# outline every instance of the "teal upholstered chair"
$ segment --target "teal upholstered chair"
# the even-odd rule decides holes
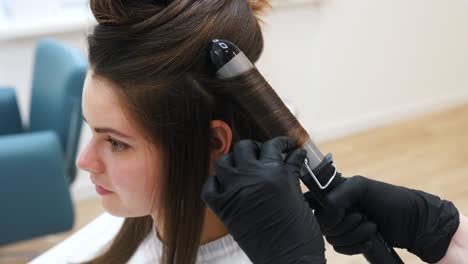
[[[24,126],[21,120],[14,88],[0,87],[0,245],[64,231],[71,229],[74,223],[74,212],[70,195],[69,186],[76,174],[75,162],[82,124],[81,97],[87,66],[86,60],[78,51],[52,39],[42,39],[37,45],[34,62],[29,124]]]

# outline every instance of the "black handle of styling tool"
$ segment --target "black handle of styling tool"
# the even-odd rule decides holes
[[[318,203],[323,207],[327,207],[324,197],[329,191],[338,186],[346,180],[336,168],[335,168],[331,154],[327,154],[317,167],[310,171],[310,168],[306,165],[301,168],[300,177],[301,180],[311,192]],[[368,251],[363,254],[369,263],[374,264],[402,264],[404,263],[395,251],[383,238],[378,232],[372,239],[372,246]],[[324,189],[323,187],[328,184],[328,186]]]
[[[340,184],[345,180],[334,166],[331,153],[324,157],[310,138],[302,147],[307,150],[308,154],[303,167],[300,179],[309,189],[319,204],[326,209],[327,206],[324,197],[325,194]],[[228,79],[236,77],[250,70],[256,68],[240,49],[234,44],[226,40],[215,39],[210,42],[208,47],[209,57],[213,66],[215,67],[218,78]],[[373,239],[373,246],[364,255],[370,264],[403,264],[401,259],[389,244],[385,242],[381,235],[377,234]],[[241,106],[243,102],[238,102]]]

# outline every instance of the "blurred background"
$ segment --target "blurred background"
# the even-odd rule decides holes
[[[257,66],[281,97],[283,97],[324,153],[333,153],[336,166],[347,176],[360,175],[433,193],[454,202],[462,213],[468,214],[468,189],[465,181],[468,176],[468,0],[278,0],[264,17],[265,50]],[[58,165],[60,184],[46,183],[39,176],[40,165],[29,165],[19,153],[15,161],[11,154],[19,147],[43,140],[45,148],[49,148],[54,140],[30,138],[27,134],[46,129],[32,123],[42,121],[33,115],[50,100],[72,100],[73,92],[57,90],[58,99],[44,99],[40,89],[48,59],[39,65],[41,42],[52,55],[57,49],[66,50],[56,56],[71,56],[76,61],[63,75],[72,74],[76,79],[64,77],[64,84],[80,86],[79,78],[86,55],[86,35],[94,23],[86,0],[0,0],[0,187],[0,209],[0,248],[0,263],[26,263],[67,239],[104,212],[87,173],[73,170],[68,164],[91,138],[91,130],[76,120],[74,131],[67,122],[67,128],[55,140],[62,144],[61,152],[65,157],[64,164],[47,164],[47,169]],[[27,220],[24,224],[31,230],[21,235],[24,226],[4,219],[21,201],[42,212],[48,204],[39,205],[32,203],[38,196],[18,195],[29,182],[28,177],[35,178],[33,187],[56,185],[54,192],[64,197],[71,196],[70,204],[58,204],[71,210],[67,216],[57,216],[69,224],[47,223],[48,216],[40,213],[36,216],[17,211],[12,215]],[[11,125],[12,108],[2,107],[1,103],[12,102],[12,93],[6,91],[14,91],[22,127],[30,128],[2,134],[1,127]],[[367,263],[362,256],[351,257],[339,255],[329,247],[327,253],[328,263]],[[417,258],[399,250],[406,263],[421,263]],[[77,110],[67,109],[70,114],[65,120],[73,120]],[[22,176],[22,182],[12,183],[15,173]],[[26,169],[16,172],[17,163]],[[6,171],[1,166],[16,165]],[[63,112],[57,106],[51,112]],[[13,138],[12,134],[22,134],[20,138]],[[37,153],[45,153],[39,145]],[[10,237],[2,240],[2,232]],[[58,210],[50,203],[51,211]],[[39,158],[37,164],[45,164]]]

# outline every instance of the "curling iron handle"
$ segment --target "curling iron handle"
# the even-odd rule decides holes
[[[387,264],[404,264],[404,263],[395,251],[383,238],[378,232],[375,237],[372,238],[372,247],[368,251],[364,253],[364,256],[368,262],[372,264],[376,263]]]
[[[307,168],[308,158],[306,158],[305,165],[301,168],[300,175],[301,180],[311,192],[317,202],[324,208],[328,207],[325,197],[328,192],[341,184],[346,180],[337,170],[334,166],[332,156],[331,154],[327,154],[316,168],[313,169]],[[391,246],[388,245],[381,235],[378,232],[375,237],[371,239],[372,243],[372,247],[368,251],[363,254],[370,264],[402,264],[403,262],[401,259]]]

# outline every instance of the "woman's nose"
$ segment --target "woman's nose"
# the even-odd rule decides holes
[[[103,166],[91,142],[90,142],[79,155],[76,161],[76,165],[79,169],[87,171],[93,173],[101,173],[103,170]]]

